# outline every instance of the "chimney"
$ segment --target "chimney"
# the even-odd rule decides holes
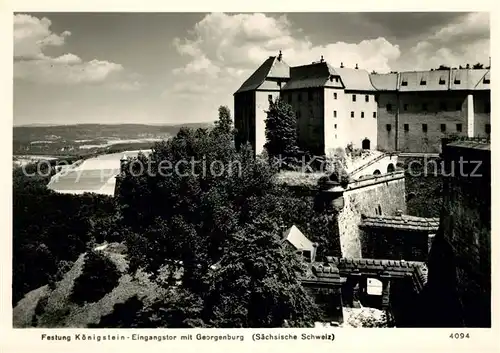
[[[324,62],[324,59],[322,54],[321,57],[320,62]]]
[[[344,68],[343,62],[341,62],[340,68]]]
[[[315,242],[311,245],[313,245],[313,249],[311,255],[311,262],[313,263],[315,260],[316,255],[318,246],[318,243]]]
[[[277,61],[280,61],[282,60],[282,52],[280,49],[279,54],[277,59],[279,60]]]
[[[124,154],[120,160],[120,169],[121,173],[124,173],[125,172],[125,168],[128,160],[126,154]]]
[[[356,64],[355,69],[358,69],[358,64]]]

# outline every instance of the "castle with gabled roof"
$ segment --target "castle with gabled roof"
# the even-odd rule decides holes
[[[490,69],[457,69],[403,72],[384,74],[371,73],[358,67],[348,68],[341,63],[340,67],[334,67],[323,59],[308,65],[288,67],[281,53],[277,56],[269,57],[242,85],[234,94],[235,126],[238,130],[237,143],[251,142],[257,154],[262,153],[265,142],[265,121],[270,99],[274,100],[279,97],[292,106],[297,117],[299,146],[303,149],[319,155],[327,154],[338,148],[344,148],[351,143],[356,148],[411,152],[440,152],[441,139],[450,135],[470,137],[489,137],[491,131],[490,122]]]

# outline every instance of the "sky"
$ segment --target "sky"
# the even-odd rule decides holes
[[[172,124],[213,121],[217,119],[217,109],[221,104],[233,109],[233,94],[261,63],[281,50],[285,62],[293,67],[319,60],[322,55],[334,68],[343,65],[379,72],[432,69],[442,64],[452,67],[480,62],[488,65],[490,52],[490,22],[488,13],[444,12],[425,13],[397,12],[352,13],[14,13],[14,125],[43,124],[119,123]]]

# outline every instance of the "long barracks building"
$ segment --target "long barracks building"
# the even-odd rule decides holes
[[[270,57],[250,76],[234,94],[234,106],[235,126],[238,130],[237,143],[250,142],[254,147],[257,154],[262,153],[265,142],[265,121],[270,99],[280,97],[293,107],[297,117],[299,144],[302,148],[317,154],[327,154],[339,147],[344,148],[351,143],[358,148],[411,152],[440,152],[442,138],[451,135],[474,137],[490,137],[490,69],[459,69],[405,72],[385,74],[369,74],[366,70],[341,67],[336,69],[323,60],[308,65],[289,67],[284,61],[281,55]]]

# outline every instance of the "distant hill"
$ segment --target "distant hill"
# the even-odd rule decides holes
[[[198,128],[205,128],[211,126],[213,122],[205,123],[190,123],[171,125],[156,125],[134,124],[87,124],[65,125],[57,125],[39,126],[35,125],[27,126],[13,126],[13,140],[21,142],[26,142],[50,140],[63,140],[68,141],[85,139],[108,138],[113,137],[125,139],[138,138],[149,136],[164,134],[174,135],[179,131],[181,127]]]
[[[177,134],[181,127],[195,128],[208,128],[214,123],[189,123],[173,125],[120,124],[85,124],[41,126],[34,125],[28,126],[13,126],[13,155],[36,154],[48,154],[52,155],[69,154],[78,154],[96,151],[111,144],[125,144],[129,145],[142,144],[136,148],[150,148],[154,140],[162,140],[167,139]]]

